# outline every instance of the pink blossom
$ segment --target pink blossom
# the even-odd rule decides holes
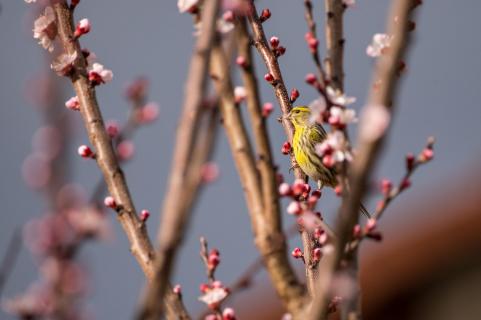
[[[335,104],[343,106],[347,106],[354,103],[357,99],[355,97],[351,97],[346,95],[342,92],[340,90],[336,90],[329,86],[328,85],[326,89],[327,95],[328,95],[330,100]]]
[[[52,62],[51,67],[58,75],[62,76],[66,76],[70,75],[73,70],[75,62],[77,58],[77,52],[72,53],[74,54],[68,54],[64,53],[59,56]]]
[[[288,205],[287,210],[287,212],[290,214],[295,215],[299,214],[303,211],[302,210],[300,203],[297,201],[293,201]]]
[[[146,124],[151,123],[157,119],[159,114],[159,109],[160,109],[159,105],[155,102],[149,102],[143,107],[138,110],[137,116],[137,120],[139,123]]]
[[[238,103],[240,103],[246,99],[247,95],[247,93],[245,87],[241,86],[236,86],[234,89],[235,102]]]
[[[25,294],[19,295],[12,299],[7,300],[2,303],[4,311],[17,316],[20,318],[40,317],[43,317],[51,313],[54,307],[53,293],[50,288],[42,284],[36,283],[29,287]]]
[[[329,124],[333,125],[334,126],[338,125],[343,126],[357,121],[358,119],[356,117],[356,113],[354,109],[342,108],[334,106],[329,111],[329,116],[328,120]]]
[[[370,142],[379,139],[384,133],[388,127],[390,122],[391,117],[389,112],[385,106],[377,105],[369,105],[364,107],[361,113],[361,119],[359,129],[359,133],[362,140]]]
[[[217,180],[219,176],[219,172],[220,172],[218,165],[214,162],[207,162],[202,166],[201,171],[201,177],[203,182],[206,183],[211,183]]]
[[[264,104],[262,110],[262,116],[265,118],[269,116],[272,112],[274,109],[274,107],[272,103],[268,102]]]
[[[322,249],[320,248],[315,248],[313,251],[312,256],[313,256],[312,258],[314,262],[318,262],[320,259],[322,255]]]
[[[235,320],[236,318],[235,312],[234,309],[230,308],[226,308],[223,310],[222,317],[223,315],[223,320]]]
[[[228,296],[229,292],[227,288],[223,287],[213,287],[211,288],[207,288],[205,294],[204,294],[198,298],[198,299],[206,304],[211,308],[215,308]]]
[[[322,119],[324,119],[323,115],[327,108],[326,103],[324,97],[320,97],[309,104],[309,107],[311,111],[310,122],[312,123],[316,123],[322,124],[324,120]]]
[[[106,131],[110,138],[112,138],[116,137],[119,133],[120,129],[118,128],[120,127],[117,121],[113,120],[109,120],[106,124]]]
[[[247,62],[245,57],[243,56],[238,56],[236,59],[236,64],[241,67],[244,68],[248,67],[247,66]]]
[[[52,7],[48,6],[45,9],[44,14],[35,20],[34,25],[33,33],[34,33],[33,37],[39,40],[39,44],[41,44],[43,48],[48,50],[50,52],[54,50],[53,41],[57,34],[56,18]]]
[[[342,0],[343,4],[347,7],[351,7],[355,5],[356,4],[356,0]]]
[[[117,150],[118,156],[121,161],[125,161],[130,160],[133,156],[135,151],[135,147],[132,141],[128,140],[124,140],[117,145]]]
[[[353,157],[347,148],[347,141],[342,131],[337,130],[333,132],[329,132],[326,139],[321,143],[316,145],[316,152],[322,157],[336,162],[351,161]]]
[[[366,50],[366,54],[371,57],[377,57],[379,56],[387,50],[391,44],[393,37],[386,34],[376,33],[378,34],[374,34],[371,44],[369,45],[368,46]]]
[[[45,154],[35,152],[26,157],[23,163],[21,170],[23,178],[26,184],[31,188],[38,189],[44,187],[49,182],[52,175],[51,166],[51,162]]]
[[[104,214],[95,208],[91,207],[83,207],[85,208],[75,209],[69,210],[66,215],[69,222],[72,227],[76,232],[78,234],[84,237],[93,237],[98,238],[105,239],[109,237],[111,233],[110,226]]]
[[[92,83],[94,85],[98,85],[107,83],[111,81],[113,77],[113,73],[111,70],[107,69],[102,65],[98,63],[94,63],[90,69],[88,75],[89,79]]]
[[[181,285],[178,284],[174,286],[173,289],[172,289],[175,294],[180,295],[182,293],[182,289]]]
[[[77,96],[73,96],[75,97],[72,97],[68,100],[67,100],[65,104],[66,108],[77,111],[80,110],[80,104],[79,99]]]
[[[299,247],[295,247],[297,248],[294,248],[292,252],[291,251],[291,255],[295,258],[298,259],[302,257],[303,257],[303,253],[301,249]]]
[[[286,196],[290,194],[291,192],[291,188],[289,184],[284,182],[279,185],[279,194],[282,196]]]
[[[180,13],[184,13],[188,11],[190,11],[199,4],[199,0],[178,0],[177,5]]]
[[[117,205],[115,199],[111,196],[106,196],[104,200],[104,204],[105,206],[110,208],[115,209],[117,208]]]

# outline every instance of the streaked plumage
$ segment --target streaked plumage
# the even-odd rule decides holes
[[[317,183],[320,190],[324,186],[335,187],[337,184],[336,174],[334,169],[330,169],[323,165],[322,158],[316,153],[316,145],[321,143],[327,138],[327,133],[321,125],[311,120],[311,112],[309,108],[305,106],[295,106],[287,116],[293,124],[295,129],[292,146],[295,158],[297,163],[303,172]],[[369,217],[367,210],[361,205],[361,212]]]

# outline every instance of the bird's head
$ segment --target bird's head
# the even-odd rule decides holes
[[[287,118],[292,122],[295,127],[298,127],[309,126],[311,122],[311,110],[306,106],[297,106],[293,108],[292,108],[290,112],[288,113]]]

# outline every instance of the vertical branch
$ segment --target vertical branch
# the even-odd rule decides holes
[[[286,256],[286,248],[285,239],[280,229],[273,229],[271,222],[273,215],[265,212],[262,201],[262,194],[255,166],[252,150],[240,112],[235,102],[227,61],[224,52],[218,44],[212,51],[212,74],[218,94],[221,100],[221,113],[229,142],[245,194],[255,237],[256,244],[262,256],[273,285],[288,311],[294,314],[298,314],[303,304],[304,294],[304,288],[298,282]],[[273,219],[279,219],[277,214]]]
[[[343,58],[344,44],[345,40],[343,37],[343,15],[345,8],[342,0],[325,0],[326,24],[326,38],[327,56],[325,60],[327,77],[330,86],[337,90],[344,91],[344,79]]]
[[[317,69],[319,78],[319,82],[322,88],[326,88],[326,77],[324,69],[323,69],[321,60],[317,46],[318,42],[317,41],[317,36],[316,25],[315,21],[313,17],[312,8],[312,0],[304,0],[305,14],[305,18],[312,38],[316,40],[316,49],[314,50],[310,47],[311,54]]]
[[[353,228],[358,218],[358,205],[366,189],[368,178],[380,151],[385,136],[384,132],[375,136],[363,133],[362,128],[373,124],[364,121],[376,121],[372,118],[363,118],[360,125],[359,140],[360,142],[358,152],[351,168],[350,177],[351,192],[344,200],[339,211],[335,230],[338,236],[338,240],[330,254],[325,255],[321,261],[320,272],[323,276],[319,278],[317,289],[320,294],[315,298],[309,319],[319,319],[324,317],[328,302],[331,282],[336,271],[339,270],[345,247],[351,236]],[[366,108],[379,107],[388,114],[392,113],[398,79],[398,71],[408,43],[410,16],[413,10],[418,3],[416,0],[398,0],[393,3],[388,21],[387,33],[393,37],[389,51],[379,57],[375,67],[371,90]],[[360,317],[360,310],[350,310],[349,319],[356,319]]]
[[[188,78],[185,89],[186,93],[182,114],[178,128],[174,153],[168,187],[162,210],[162,219],[158,235],[159,247],[155,264],[154,279],[149,286],[137,318],[144,319],[158,319],[162,311],[161,306],[158,302],[164,296],[177,251],[178,246],[182,243],[186,229],[198,184],[191,184],[191,175],[200,175],[200,170],[194,171],[191,167],[191,161],[192,151],[196,142],[196,137],[199,132],[199,121],[202,105],[204,101],[207,87],[207,77],[210,60],[210,52],[215,31],[216,19],[219,7],[219,0],[205,1],[201,19],[202,24],[199,37],[197,41],[191,61]],[[191,199],[185,198],[184,189],[188,184],[192,192],[187,196]]]

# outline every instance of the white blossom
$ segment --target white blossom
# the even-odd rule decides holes
[[[374,35],[371,43],[366,49],[366,54],[371,57],[377,57],[381,55],[391,44],[393,37],[386,34],[378,33]]]
[[[228,295],[228,291],[226,288],[222,287],[216,287],[209,289],[206,293],[198,298],[199,300],[203,302],[209,306],[212,305],[216,305],[223,301]]]
[[[99,63],[93,63],[93,64],[89,69],[89,80],[94,82],[97,84],[104,84],[110,82],[113,78],[113,73],[111,70],[107,69],[102,65]]]
[[[180,13],[184,13],[192,9],[192,7],[193,7],[199,4],[200,1],[198,0],[178,0],[177,5]]]
[[[342,131],[337,130],[333,132],[329,132],[326,139],[321,143],[316,145],[316,152],[322,157],[331,157],[335,162],[352,161],[352,156],[348,149],[348,144],[344,134]]]
[[[56,18],[52,7],[48,6],[45,9],[44,14],[40,15],[34,22],[33,37],[39,40],[39,44],[41,44],[43,48],[48,50],[50,52],[54,50],[53,41],[57,34]]]
[[[56,73],[62,76],[67,76],[73,69],[75,61],[77,58],[77,52],[72,53],[74,54],[68,54],[64,53],[59,56],[52,62],[51,67]]]
[[[344,108],[333,106],[330,110],[329,114],[329,118],[328,122],[332,125],[345,125],[350,123],[357,122],[357,120],[356,113],[354,109]]]
[[[315,122],[322,124],[323,120],[322,114],[326,111],[326,102],[323,96],[313,101],[309,104],[309,107],[311,111],[310,120],[311,123],[317,123]]]
[[[361,118],[359,130],[361,139],[367,141],[373,141],[381,137],[389,125],[390,121],[390,114],[385,106],[377,105],[371,105],[364,107],[361,114]]]
[[[327,86],[326,91],[329,98],[334,104],[337,104],[343,106],[347,106],[354,103],[356,100],[356,98],[345,95],[345,94],[338,90],[336,90],[329,86]]]
[[[356,4],[356,0],[342,0],[343,4],[347,7],[350,7],[355,5]]]

